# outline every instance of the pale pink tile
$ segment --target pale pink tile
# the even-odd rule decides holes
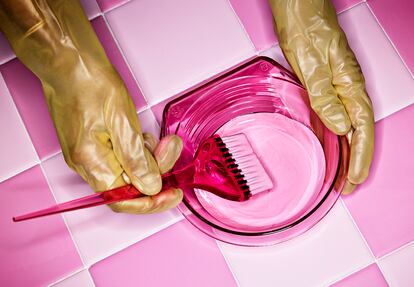
[[[302,287],[323,286],[365,266],[373,261],[369,252],[363,240],[341,202],[338,202],[326,217],[313,228],[306,233],[287,242],[267,247],[253,248],[236,246],[220,242],[221,249],[240,286],[277,286]]]
[[[54,287],[93,287],[95,286],[90,274],[88,270],[83,270],[57,283],[52,285]]]
[[[374,157],[368,180],[355,191],[352,195],[344,196],[344,200],[352,215],[375,255],[379,257],[397,248],[402,245],[414,240],[414,195],[413,189],[414,183],[413,171],[414,167],[414,153],[412,152],[414,145],[413,123],[414,119],[414,105],[412,105],[377,123],[375,129],[375,148]]]
[[[199,231],[187,221],[184,220],[176,224],[92,266],[90,271],[95,282],[98,286],[147,286],[155,287],[160,286],[180,286],[184,287],[203,286],[231,287],[237,285],[215,241]],[[138,276],[130,276],[135,273]]]
[[[330,286],[333,287],[359,287],[363,286],[384,287],[389,287],[383,276],[378,266],[374,263],[363,269],[359,271],[354,273],[338,282]]]
[[[96,0],[98,3],[100,7],[103,12],[107,12],[107,11],[119,6],[131,0]]]
[[[414,80],[406,68],[367,6],[365,2],[339,15],[339,20],[347,36],[350,46],[354,51],[364,73],[368,92],[373,102],[375,119],[379,120],[389,115],[414,102]]]
[[[365,0],[332,0],[332,2],[334,5],[336,9],[337,13],[339,13],[343,11],[352,7],[353,6],[359,4],[357,3],[365,2]]]
[[[35,165],[38,161],[36,153],[25,128],[11,97],[1,74],[0,75],[0,134],[2,134],[2,138],[0,142],[0,182],[26,169]]]
[[[0,66],[0,70],[21,116],[32,141],[40,158],[42,159],[52,154],[56,153],[60,150],[60,146],[58,140],[43,94],[41,84],[37,77],[21,63],[17,58]]]
[[[92,19],[98,16],[101,12],[97,3],[96,0],[80,0],[86,15],[87,15],[88,19]]]
[[[13,52],[4,35],[0,32],[0,64],[4,63],[15,57],[14,52]]]
[[[277,43],[277,39],[275,33],[273,29],[273,17],[271,9],[268,0],[230,0],[230,2],[241,21],[251,40],[255,46],[258,51],[261,51],[269,48]]]
[[[410,287],[414,286],[414,274],[413,270],[414,256],[414,242],[397,251],[379,260],[379,264],[383,272],[386,279],[391,287]]]
[[[146,133],[150,133],[154,135],[158,138],[160,134],[160,127],[154,114],[152,110],[150,109],[146,109],[148,110],[143,111],[138,114],[140,120],[142,131],[142,132]]]
[[[99,17],[91,21],[93,27],[97,35],[101,42],[108,57],[124,81],[133,100],[137,108],[141,109],[146,106],[146,102],[132,74],[124,60],[122,55],[114,39],[111,34],[103,17]]]
[[[167,0],[157,1],[131,1],[107,13],[107,18],[112,29],[149,103],[153,105],[186,89],[254,55],[255,50],[244,31],[230,5],[227,1],[217,0],[204,1],[184,0],[171,1]]]
[[[278,45],[271,47],[271,48],[261,52],[260,54],[261,56],[265,56],[273,59],[287,69],[291,71],[293,71],[292,70],[289,64],[284,56],[282,51],[279,45]]]
[[[106,206],[100,206],[87,209],[71,212],[64,215],[83,259],[88,266],[160,230],[182,218],[179,212],[175,209],[163,213],[148,215],[133,215],[114,213]],[[43,163],[44,170],[51,186],[53,194],[58,202],[63,202],[91,194],[92,190],[80,177],[67,167],[62,155],[55,156]]]
[[[56,281],[82,267],[82,263],[63,220],[60,215],[35,219],[25,222],[13,223],[12,217],[56,204],[54,200],[40,167],[36,166],[0,184],[0,194],[1,198],[0,205],[0,227],[1,231],[0,242],[0,271],[1,285],[10,287],[15,286],[45,286]]]
[[[414,21],[413,13],[414,9],[414,1],[410,0],[401,0],[397,1],[383,0],[368,0],[368,4],[371,8],[378,19],[381,25],[389,36],[407,65],[411,70],[412,74],[414,74],[414,40],[412,36],[413,33]]]

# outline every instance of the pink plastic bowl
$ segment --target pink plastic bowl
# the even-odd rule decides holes
[[[269,58],[259,57],[222,75],[168,103],[164,111],[161,135],[176,134],[183,138],[184,144],[183,154],[177,164],[177,168],[183,167],[190,162],[201,142],[216,133],[222,136],[243,133],[248,137],[253,149],[273,182],[273,189],[258,194],[245,202],[234,202],[223,199],[203,190],[191,189],[184,189],[184,199],[179,209],[190,222],[202,231],[215,238],[229,243],[250,246],[270,245],[287,240],[307,230],[317,223],[330,209],[336,201],[343,187],[347,170],[349,149],[346,138],[336,136],[323,125],[309,106],[307,93],[294,75]]]

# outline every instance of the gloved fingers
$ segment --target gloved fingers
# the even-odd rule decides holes
[[[153,134],[149,133],[143,133],[144,144],[147,149],[153,154],[158,144],[158,139]]]
[[[165,211],[178,205],[181,201],[183,197],[183,192],[179,189],[170,189],[166,190],[163,190],[157,194],[152,196],[147,196],[135,199],[114,203],[109,205],[111,209],[115,212],[119,212],[135,214],[145,214],[161,212]]]
[[[163,138],[162,138],[160,142],[154,152],[154,155],[159,167],[161,174],[163,174],[171,170],[180,156],[183,146],[181,138],[176,135],[169,135]]]
[[[352,183],[347,180],[346,181],[342,191],[342,194],[345,195],[351,194],[357,186],[357,185]]]

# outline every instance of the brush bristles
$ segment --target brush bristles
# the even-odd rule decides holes
[[[247,186],[250,193],[254,195],[273,188],[273,184],[266,171],[254,152],[247,138],[244,134],[237,134],[235,135],[221,138],[222,146],[221,146],[230,159],[228,159],[229,166],[238,174],[238,183],[242,186]]]

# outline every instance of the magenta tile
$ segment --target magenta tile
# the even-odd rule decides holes
[[[385,287],[389,286],[385,280],[378,266],[374,263],[363,269],[330,286],[333,287],[357,287],[366,286]]]
[[[273,27],[273,17],[272,12],[267,0],[229,0],[241,21],[250,38],[258,51],[261,51],[269,48],[277,43],[277,39],[274,32]]]
[[[377,121],[413,103],[414,103],[414,80],[376,20],[366,3],[362,3],[354,7],[339,15],[339,21],[346,34],[350,46],[353,50],[360,64],[366,80],[366,86],[373,103],[375,120]]]
[[[92,266],[90,271],[97,286],[140,286],[190,286],[224,286],[229,287],[237,285],[215,241],[200,232],[187,221],[183,220],[164,230]],[[132,277],[131,274],[138,274]]]
[[[397,1],[383,0],[368,0],[368,3],[374,13],[378,19],[381,25],[389,36],[413,74],[414,74],[414,40],[412,36],[414,21],[413,13],[414,9],[414,1],[410,0],[401,0]]]
[[[0,193],[1,197],[0,206],[0,227],[1,231],[0,242],[0,277],[2,286],[45,286],[56,281],[82,267],[82,263],[63,220],[61,215],[41,218],[30,221],[16,223],[12,222],[12,217],[55,204],[54,200],[40,167],[36,166],[0,184]]]
[[[0,182],[28,168],[33,166],[38,162],[38,158],[22,121],[15,106],[4,81],[0,73],[0,133],[3,135],[0,142]]]
[[[414,286],[414,274],[413,270],[414,254],[414,241],[400,249],[384,257],[379,260],[379,264],[383,273],[385,278],[391,287],[410,287]]]
[[[124,81],[133,99],[135,104],[138,109],[142,109],[146,104],[146,102],[132,74],[124,60],[122,55],[103,18],[104,17],[99,17],[91,21],[91,23],[104,48],[105,51],[112,64],[114,65],[121,77]]]
[[[103,12],[106,12],[129,1],[131,0],[97,0],[98,3],[100,7]]]
[[[413,171],[414,167],[414,155],[412,151],[414,146],[414,137],[412,126],[414,119],[414,105],[412,105],[377,123],[375,129],[375,149],[374,158],[368,180],[355,191],[352,195],[343,197],[345,202],[357,224],[375,255],[379,257],[409,242],[414,240],[414,195],[413,189],[414,183]]]
[[[14,53],[11,48],[3,34],[0,31],[0,64],[6,62],[15,57]]]
[[[37,152],[41,159],[58,152],[60,147],[53,123],[49,114],[46,102],[44,98],[40,82],[36,76],[21,63],[17,58],[0,66],[0,71],[3,75],[5,81],[17,107]]]
[[[332,0],[332,2],[334,5],[336,9],[337,13],[339,13],[347,9],[348,9],[357,4],[366,1],[364,0]]]

